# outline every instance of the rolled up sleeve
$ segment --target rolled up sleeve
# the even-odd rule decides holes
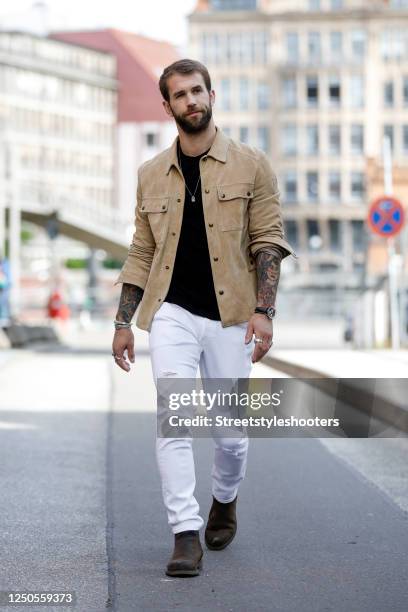
[[[282,216],[280,202],[280,195],[276,176],[271,167],[268,159],[264,153],[261,152],[255,180],[254,191],[254,195],[248,206],[249,216],[249,222],[248,229],[250,241],[249,244],[249,249],[253,258],[262,249],[275,244],[285,250],[284,257],[291,255],[296,258],[298,257],[291,245],[285,240]]]
[[[152,262],[156,247],[155,241],[146,215],[141,214],[140,210],[141,198],[141,192],[140,169],[138,175],[137,199],[135,211],[135,229],[125,262],[117,279],[114,284],[124,283],[128,283],[136,285],[144,289],[147,283],[149,276]]]

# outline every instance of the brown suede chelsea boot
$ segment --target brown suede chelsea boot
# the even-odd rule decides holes
[[[213,495],[213,501],[205,531],[205,540],[207,547],[211,550],[221,550],[227,547],[233,539],[236,533],[237,528],[236,511],[237,495],[234,500],[228,503],[220,503]]]
[[[189,576],[198,576],[202,567],[202,561],[203,551],[200,540],[199,531],[187,530],[175,534],[175,544],[173,554],[167,566],[166,575],[178,577]]]

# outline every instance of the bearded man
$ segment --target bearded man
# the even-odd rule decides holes
[[[130,327],[132,318],[140,304],[136,325],[149,333],[149,345],[154,381],[168,376],[195,379],[199,366],[202,379],[248,378],[253,363],[262,359],[272,345],[272,323],[282,258],[290,254],[297,256],[284,238],[277,179],[263,151],[228,138],[215,124],[212,113],[215,95],[207,68],[199,62],[186,59],[173,63],[164,70],[159,82],[165,111],[176,123],[178,135],[171,147],[139,167],[134,235],[125,263],[115,284],[123,283],[115,324],[116,329],[112,345],[113,355],[118,366],[128,372],[134,360],[134,338]],[[194,492],[195,476],[192,437],[158,437],[156,441],[156,456],[161,479],[164,504],[175,541],[173,554],[166,567],[166,574],[172,576],[195,576],[200,573],[203,553],[199,533],[204,524]],[[212,503],[205,531],[205,541],[208,549],[220,551],[230,544],[237,530],[236,510],[238,489],[245,475],[248,449],[248,436],[214,437],[215,449],[212,471]]]

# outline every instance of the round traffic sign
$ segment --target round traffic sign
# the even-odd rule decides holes
[[[404,224],[405,216],[404,209],[400,201],[391,196],[381,196],[372,203],[369,210],[367,220],[369,226],[374,233],[384,237],[390,237],[395,235],[400,232]]]

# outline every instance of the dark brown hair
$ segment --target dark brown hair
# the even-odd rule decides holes
[[[165,68],[159,80],[159,87],[163,98],[169,103],[169,93],[167,85],[167,79],[174,74],[190,74],[194,72],[199,72],[202,76],[206,87],[209,92],[211,91],[211,81],[209,73],[206,67],[201,62],[189,59],[183,59],[175,62]]]

